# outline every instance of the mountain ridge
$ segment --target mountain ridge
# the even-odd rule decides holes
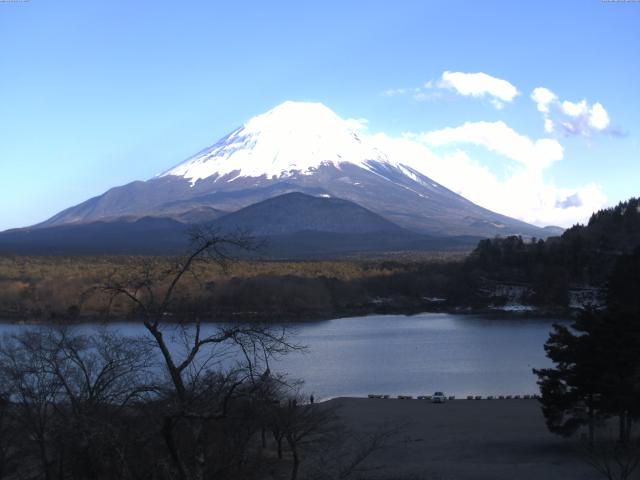
[[[404,230],[386,219],[352,202],[334,197],[316,197],[298,192],[290,192],[250,205],[227,215],[211,223],[211,227],[224,231],[245,230],[254,235],[280,235],[311,231],[330,233],[357,234],[379,233],[383,232],[401,234]]]
[[[334,198],[315,197],[300,193],[289,193],[262,201],[203,224],[206,228],[224,235],[242,234],[252,237],[262,248],[255,252],[235,252],[241,256],[254,256],[272,258],[306,258],[339,256],[365,252],[417,251],[459,249],[472,249],[480,237],[433,237],[412,232],[401,228],[377,214],[346,200]],[[21,254],[174,254],[186,252],[189,246],[189,231],[195,225],[166,217],[145,217],[138,219],[122,217],[116,220],[61,225],[45,228],[25,228],[0,233],[0,253]]]
[[[411,158],[399,159],[380,148],[371,136],[361,132],[353,120],[344,120],[324,105],[316,103],[287,102],[253,118],[218,141],[152,179],[134,182],[110,189],[103,194],[66,209],[35,227],[42,228],[129,216],[141,218],[150,215],[176,218],[195,208],[232,212],[275,196],[296,191],[312,195],[326,195],[351,201],[379,215],[403,228],[417,233],[441,236],[465,235],[491,237],[517,234],[525,236],[546,237],[552,232],[488,210],[473,203],[430,178]]]

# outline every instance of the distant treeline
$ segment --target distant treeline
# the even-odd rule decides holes
[[[422,311],[481,310],[509,302],[503,287],[512,285],[526,293],[518,301],[536,306],[543,312],[565,313],[569,306],[569,294],[572,289],[588,287],[603,288],[616,259],[640,246],[640,200],[635,198],[594,214],[586,226],[577,225],[565,231],[563,235],[545,240],[525,239],[516,236],[482,240],[472,253],[407,252],[374,259],[364,257],[351,260],[321,261],[240,261],[228,263],[225,269],[209,262],[199,262],[176,295],[168,315],[211,320],[300,320],[372,313],[410,313]],[[180,259],[168,257],[112,256],[76,257],[14,257],[0,257],[0,318],[16,318],[34,320],[65,319],[73,320],[105,317],[108,305],[110,318],[127,319],[136,316],[129,303],[113,303],[93,287],[107,278],[146,275],[157,280]],[[153,283],[163,288],[162,279]]]
[[[398,255],[376,260],[306,261],[245,261],[231,262],[223,269],[212,263],[198,262],[175,296],[169,313],[178,317],[197,317],[205,319],[262,319],[302,320],[312,318],[325,318],[337,315],[379,312],[406,312],[442,308],[442,304],[431,299],[446,297],[466,255],[459,253],[423,253]],[[163,275],[180,259],[163,257],[100,256],[96,257],[0,257],[0,318],[38,320],[62,319],[77,320],[107,317],[107,308],[111,319],[133,318],[137,315],[128,302],[110,302],[104,293],[93,288],[108,278],[134,276],[144,274],[156,279],[157,288],[164,288]]]
[[[467,290],[481,295],[490,285],[509,283],[530,286],[532,294],[530,300],[534,305],[566,307],[569,289],[573,286],[584,286],[605,287],[609,275],[617,259],[623,254],[630,253],[640,246],[640,199],[633,198],[614,207],[595,212],[591,217],[587,225],[577,225],[565,231],[562,236],[541,240],[524,241],[520,236],[482,240],[474,251],[466,260],[461,272]]]

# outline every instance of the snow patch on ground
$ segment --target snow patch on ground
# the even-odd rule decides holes
[[[496,310],[510,312],[524,312],[537,310],[537,307],[526,304],[526,299],[530,297],[532,293],[531,287],[522,285],[501,284],[496,286],[491,296],[504,299],[504,303],[499,305],[494,305],[489,308]]]
[[[596,287],[587,286],[583,287],[578,287],[572,288],[569,292],[569,308],[577,310],[583,310],[587,308],[591,308],[600,309],[605,307],[605,294],[603,290]]]
[[[494,310],[509,312],[525,312],[536,311],[537,307],[530,305],[526,305],[514,303],[510,303],[500,306],[496,306],[490,307]]]
[[[426,301],[434,303],[438,303],[445,302],[446,300],[446,298],[434,297],[423,296],[422,299]]]

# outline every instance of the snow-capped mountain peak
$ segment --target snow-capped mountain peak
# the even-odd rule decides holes
[[[212,177],[219,179],[234,174],[225,181],[231,181],[239,177],[253,177],[282,178],[296,174],[309,174],[324,164],[332,164],[337,167],[346,162],[368,169],[370,161],[389,163],[387,156],[374,146],[365,135],[360,134],[352,121],[345,120],[321,103],[315,103],[287,101],[266,112],[253,118],[212,146],[202,151],[161,175],[170,175],[183,177],[191,181],[192,185],[199,180]]]
[[[495,213],[476,205],[444,187],[431,178],[419,158],[384,136],[364,132],[358,121],[343,119],[321,103],[286,102],[269,111],[255,117],[214,144],[159,176],[144,182],[135,182],[115,188],[59,213],[38,227],[46,227],[126,218],[169,217],[181,222],[187,219],[208,219],[233,212],[280,195],[292,193],[350,201],[375,213],[407,230],[436,236],[463,235],[529,234],[538,237],[545,236],[541,229]],[[315,224],[308,224],[309,228],[324,231],[324,222],[332,216],[326,212],[315,216]],[[269,208],[279,205],[268,203]]]

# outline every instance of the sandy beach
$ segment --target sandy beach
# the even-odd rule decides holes
[[[454,400],[441,405],[422,400],[413,400],[350,398],[337,398],[326,403],[338,407],[338,414],[349,427],[360,432],[372,431],[381,426],[398,427],[398,432],[383,449],[376,453],[370,464],[384,466],[383,470],[372,473],[370,478],[463,480],[461,479],[560,480],[578,479],[585,480],[602,478],[583,459],[578,451],[576,440],[566,440],[548,432],[537,400]]]

